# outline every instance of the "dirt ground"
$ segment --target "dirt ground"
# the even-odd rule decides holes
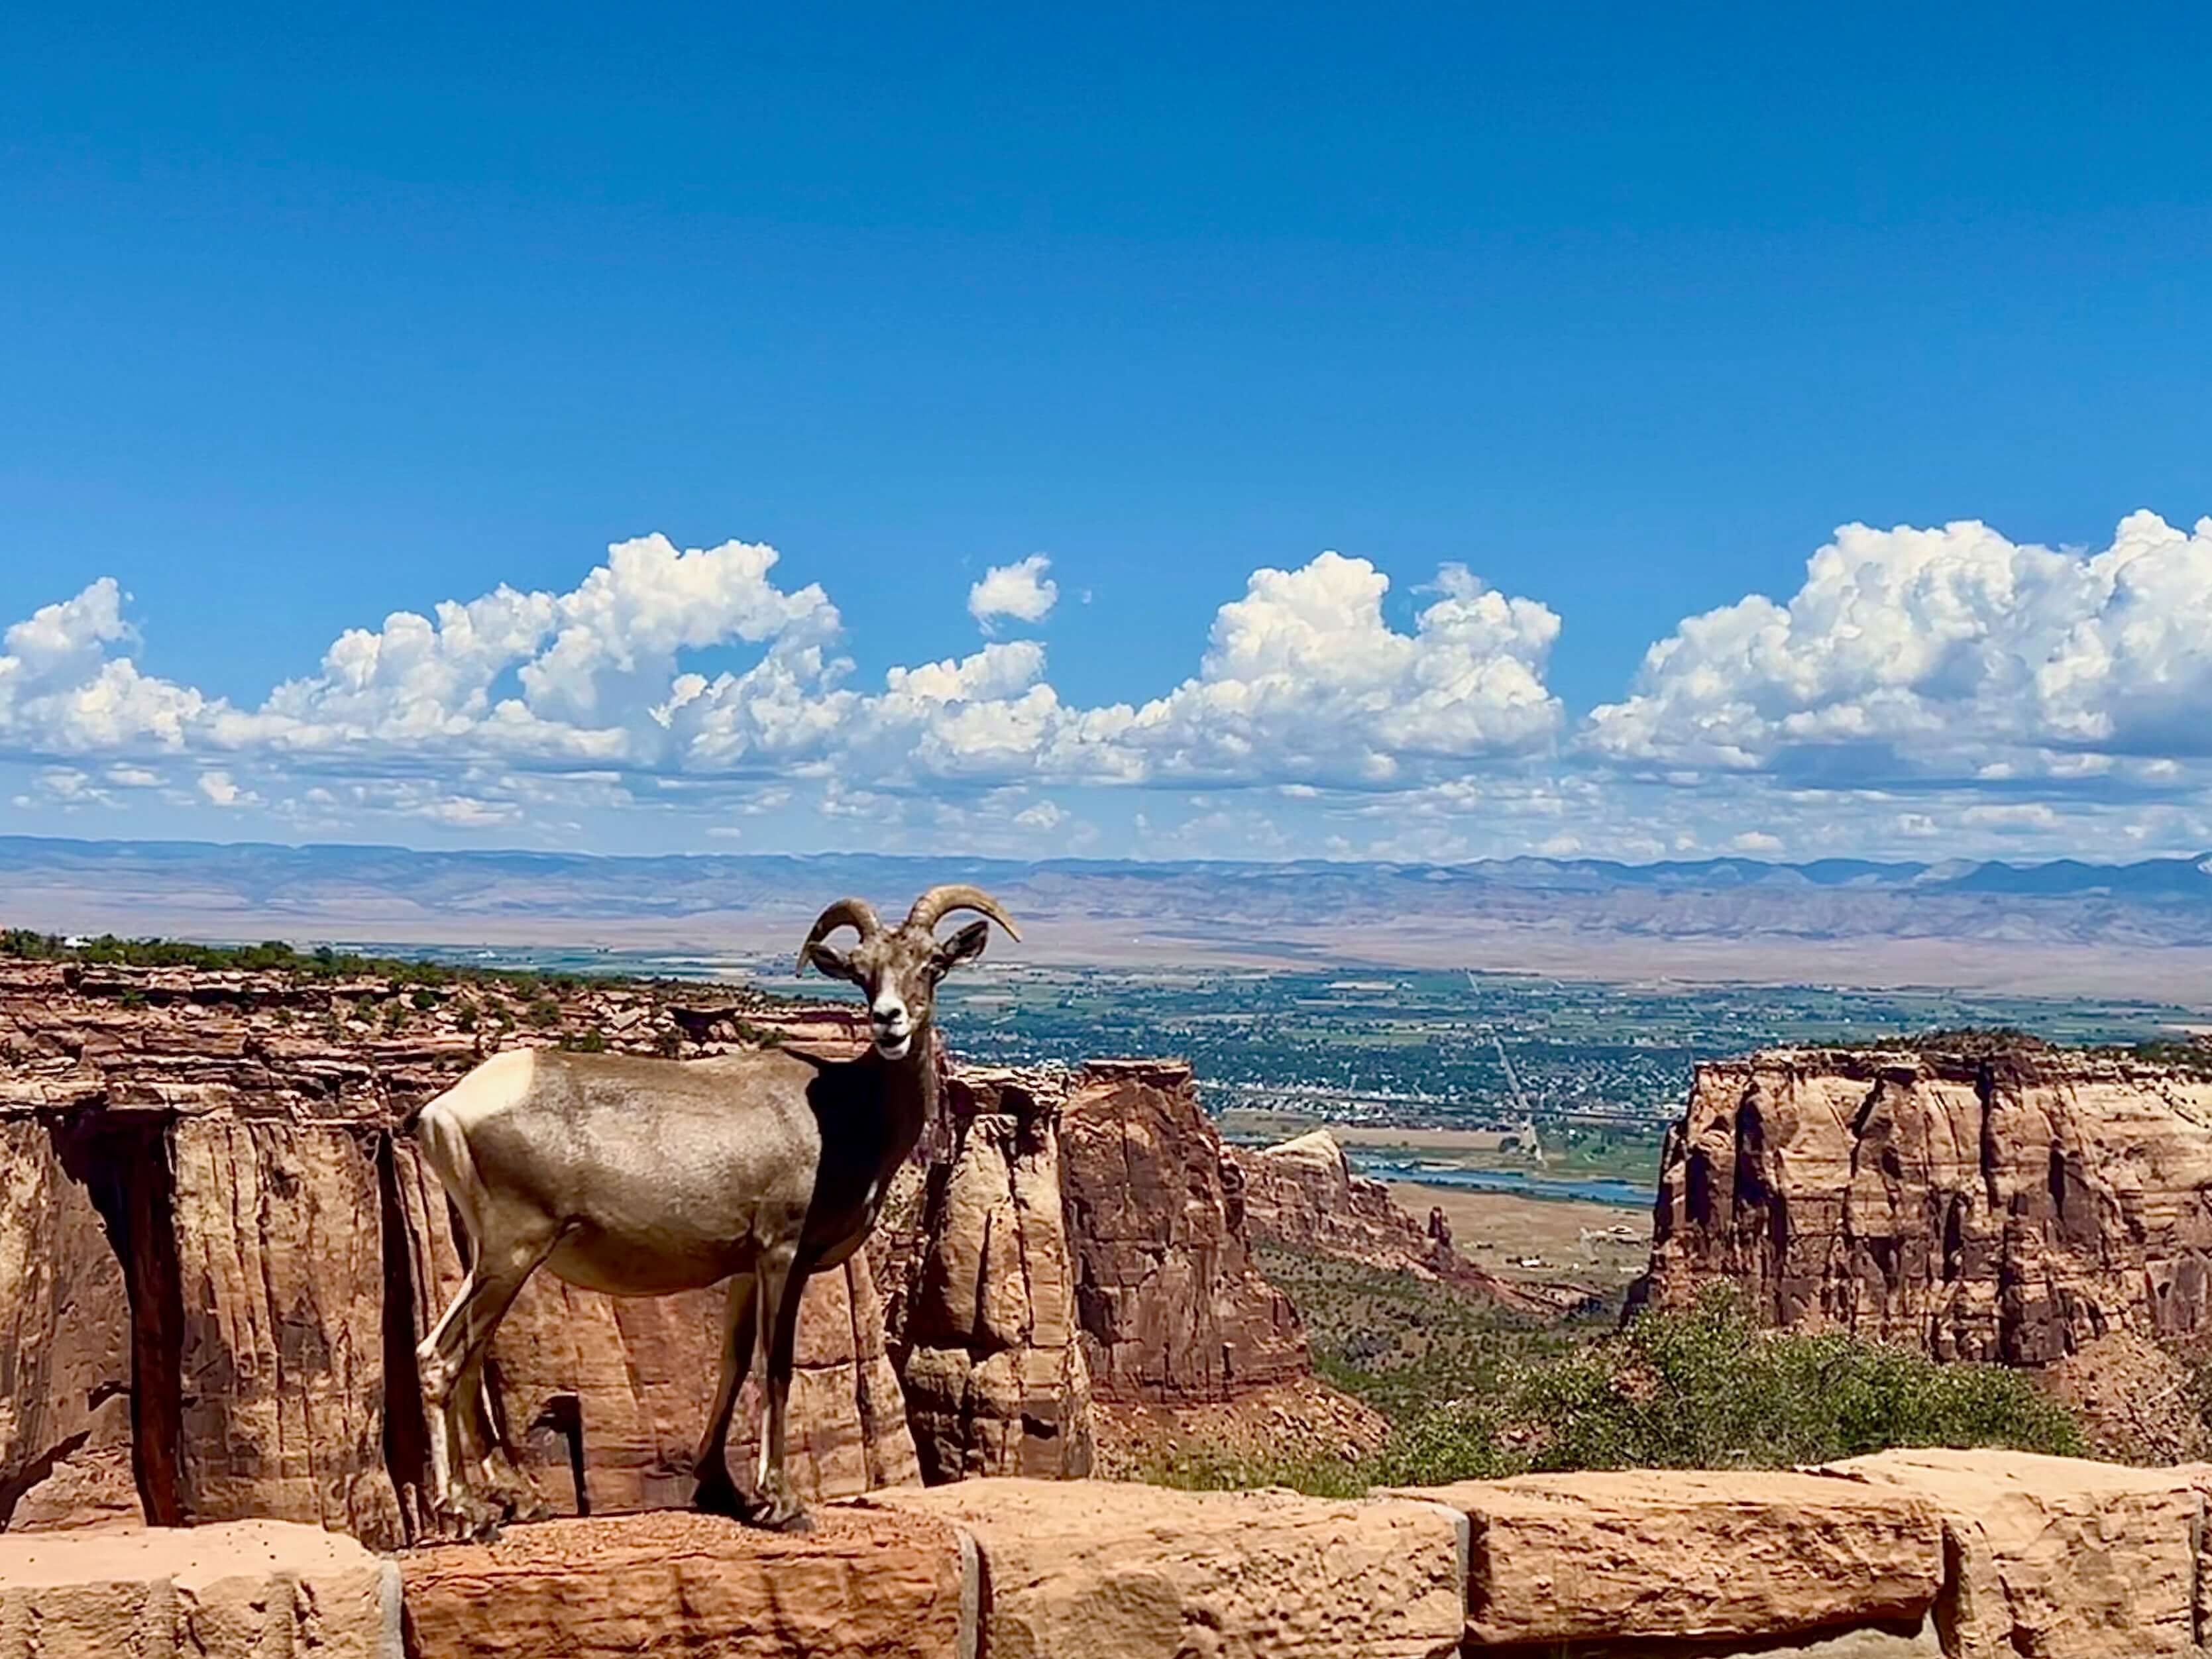
[[[1512,1138],[1510,1132],[1493,1129],[1422,1128],[1334,1122],[1318,1123],[1312,1118],[1271,1109],[1231,1107],[1220,1113],[1218,1121],[1224,1135],[1273,1145],[1324,1127],[1341,1147],[1442,1155],[1498,1153],[1502,1142]]]
[[[1650,1250],[1650,1218],[1644,1212],[1597,1203],[1534,1199],[1517,1194],[1406,1182],[1389,1186],[1395,1203],[1418,1218],[1426,1218],[1431,1207],[1442,1207],[1459,1252],[1478,1265],[1510,1281],[1534,1284],[1570,1279],[1609,1292],[1624,1287],[1645,1267]]]
[[[1172,1407],[1093,1402],[1093,1426],[1097,1452],[1096,1474],[1107,1479],[1143,1479],[1147,1472],[1194,1454],[1242,1463],[1335,1458],[1353,1462],[1378,1450],[1389,1432],[1388,1420],[1372,1408],[1310,1376],[1262,1390],[1231,1403]]]

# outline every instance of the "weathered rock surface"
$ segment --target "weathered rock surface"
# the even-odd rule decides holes
[[[160,1528],[0,1537],[0,1659],[263,1659],[312,1653],[319,1659],[402,1659],[401,1597],[398,1570],[356,1542],[313,1527],[269,1521],[249,1521],[185,1529]]]
[[[1090,1380],[1077,1326],[1073,1266],[1064,1214],[1058,1132],[1061,1088],[1022,1073],[976,1071],[955,1072],[945,1085],[955,1139],[948,1161],[932,1164],[915,1228],[921,1243],[908,1291],[893,1305],[893,1340],[923,1476],[932,1483],[979,1475],[1084,1476],[1092,1467]]]
[[[1534,1310],[1539,1302],[1458,1255],[1440,1212],[1419,1220],[1397,1205],[1385,1183],[1353,1173],[1342,1147],[1325,1127],[1267,1148],[1226,1146],[1225,1156],[1243,1176],[1244,1215],[1250,1241],[1456,1284],[1512,1306]]]
[[[459,1275],[444,1201],[398,1127],[410,1109],[459,1077],[489,1049],[529,1039],[673,1054],[709,1054],[769,1040],[818,1047],[851,1036],[847,1012],[773,1006],[717,987],[715,1006],[687,1007],[664,988],[595,985],[564,989],[489,981],[428,987],[247,973],[0,962],[0,1528],[82,1524],[129,1515],[167,1524],[267,1516],[342,1528],[380,1547],[400,1543],[428,1462],[412,1353]],[[538,1279],[495,1352],[495,1407],[556,1501],[611,1509],[683,1500],[720,1355],[719,1297],[615,1302]],[[809,1285],[793,1395],[793,1474],[809,1498],[855,1492],[918,1475],[867,1261],[859,1261]]]
[[[175,1493],[181,1516],[200,1522],[262,1517],[328,1526],[384,1547],[404,1538],[398,1499],[385,1458],[384,1266],[374,1135],[353,1127],[245,1120],[223,1112],[179,1119],[169,1131],[172,1181],[168,1248],[176,1266],[180,1311]]]
[[[927,1518],[838,1510],[822,1513],[816,1533],[800,1538],[763,1534],[711,1517],[668,1513],[604,1520],[574,1520],[510,1528],[496,1545],[444,1547],[412,1554],[403,1563],[410,1652],[419,1659],[591,1659],[642,1654],[751,1659],[974,1659],[977,1586],[972,1549],[953,1528]]]
[[[1713,1280],[1741,1285],[1765,1318],[1782,1325],[1820,1322],[1951,1358],[2045,1365],[2117,1328],[2159,1338],[2201,1331],[2212,1310],[2212,1072],[2022,1046],[1989,1054],[1782,1049],[1699,1067],[1685,1115],[1669,1133],[1656,1211],[1654,1249],[1641,1296],[1679,1302]]]
[[[1250,1261],[1241,1176],[1200,1106],[1188,1066],[1164,1061],[1097,1061],[1076,1078],[1061,1108],[1060,1156],[1068,1229],[1075,1250],[1077,1306],[1094,1391],[1106,1401],[1166,1403],[1216,1401],[1305,1375],[1311,1366],[1302,1328],[1288,1300],[1261,1275]]]
[[[2142,1469],[2017,1453],[1936,1449],[1887,1452],[1834,1465],[1829,1473],[1926,1497],[1942,1516],[1949,1571],[1935,1613],[1949,1659],[2104,1659],[2121,1654],[2146,1659],[2194,1654],[2203,1501],[2187,1469]]]
[[[1934,1504],[1831,1478],[1792,1473],[1650,1470],[1526,1477],[1404,1491],[1397,1495],[1440,1503],[1468,1516],[1471,1526],[1469,1641],[1502,1645],[1611,1640],[1768,1639],[1882,1624],[1915,1628],[1936,1601],[1943,1577],[1942,1534]]]
[[[1323,1501],[1282,1492],[1189,1493],[1119,1483],[991,1480],[871,1496],[867,1506],[954,1522],[973,1533],[981,1553],[984,1576],[983,1650],[995,1659],[1164,1659],[1202,1654],[1212,1659],[1268,1659],[1282,1654],[1352,1659],[1436,1659],[1458,1652],[1466,1613],[1462,1522],[1442,1508],[1426,1503]]]
[[[514,1526],[497,1544],[416,1549],[395,1569],[323,1529],[261,1521],[188,1528],[14,1534],[0,1539],[0,1659],[268,1659],[281,1653],[400,1659],[402,1579],[411,1659],[526,1659],[628,1654],[1053,1659],[1497,1655],[1502,1659],[1716,1659],[1782,1651],[1827,1659],[2107,1659],[2193,1656],[2207,1599],[2203,1494],[2212,1467],[2142,1469],[2002,1452],[1900,1451],[1796,1473],[1644,1471],[1522,1478],[1327,1502],[1285,1492],[1195,1493],[1109,1482],[992,1479],[883,1492],[822,1509],[811,1535],[764,1534],[713,1518],[671,1512]]]
[[[131,1465],[131,1314],[122,1270],[86,1182],[81,1146],[73,1175],[46,1127],[28,1121],[0,1119],[0,1531],[30,1532],[58,1525],[139,1518],[141,1511]]]

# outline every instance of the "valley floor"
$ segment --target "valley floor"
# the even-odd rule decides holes
[[[1565,1279],[1589,1285],[1614,1304],[1645,1266],[1650,1249],[1650,1223],[1645,1215],[1613,1205],[1547,1199],[1418,1182],[1394,1182],[1389,1187],[1393,1201],[1418,1218],[1425,1218],[1432,1207],[1442,1209],[1458,1252],[1478,1266],[1508,1282],[1545,1285]]]

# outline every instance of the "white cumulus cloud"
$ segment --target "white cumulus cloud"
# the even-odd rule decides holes
[[[1729,769],[1854,770],[1995,781],[2129,775],[2153,781],[2176,758],[2212,757],[2212,519],[2185,532],[2145,511],[2123,520],[2107,549],[2085,555],[2012,541],[1978,521],[1928,529],[1845,526],[1808,562],[1805,581],[1784,605],[1759,594],[1686,621],[1650,648],[1629,697],[1594,709],[1583,738],[1588,750],[1615,761]]]
[[[739,541],[684,550],[657,534],[622,543],[568,592],[497,589],[340,634],[312,672],[279,684],[257,707],[239,706],[139,672],[119,588],[105,578],[9,629],[0,665],[0,753],[33,762],[100,755],[137,783],[156,778],[141,763],[167,752],[199,759],[198,794],[212,805],[254,805],[281,775],[343,781],[362,808],[467,826],[514,816],[477,787],[444,793],[423,780],[487,775],[644,776],[763,784],[838,776],[848,791],[1032,784],[1400,787],[1455,768],[1543,748],[1564,718],[1542,676],[1559,619],[1543,605],[1492,592],[1459,567],[1447,567],[1407,632],[1384,617],[1389,580],[1368,561],[1325,552],[1298,568],[1255,571],[1243,597],[1221,606],[1197,673],[1151,702],[1085,707],[1067,703],[1049,680],[1045,647],[1033,640],[989,641],[970,655],[891,667],[875,690],[854,684],[837,611],[820,586],[779,586],[775,549]],[[1043,555],[990,573],[969,597],[980,618],[1042,617],[1055,597]],[[708,653],[741,658],[727,667],[700,660]]]
[[[140,749],[180,750],[209,703],[198,691],[144,675],[116,648],[133,643],[136,635],[121,616],[125,596],[114,579],[103,576],[70,599],[46,605],[0,635],[0,750],[19,754],[82,755]]]
[[[146,672],[129,598],[107,577],[0,630],[0,783],[19,811],[80,831],[88,818],[222,813],[229,833],[263,823],[303,835],[356,835],[376,821],[467,838],[620,845],[631,823],[674,841],[749,819],[744,844],[780,850],[820,830],[827,845],[971,846],[1023,854],[1105,842],[1129,850],[1452,858],[1533,850],[1632,857],[2057,850],[2105,854],[2212,842],[2212,520],[2185,532],[2143,512],[2087,552],[2014,542],[1983,524],[1838,531],[1784,599],[1755,595],[1676,624],[1650,651],[1628,694],[1574,726],[1547,679],[1561,619],[1450,564],[1407,595],[1370,560],[1334,552],[1253,573],[1216,611],[1203,653],[1183,677],[1109,702],[1071,701],[1038,639],[989,637],[963,655],[913,650],[865,677],[846,653],[842,617],[821,585],[790,580],[775,549],[738,541],[687,550],[657,534],[617,544],[569,586],[497,587],[345,630],[264,696],[229,701]],[[1049,614],[1054,590],[1042,555],[990,572],[969,597],[985,628]]]
[[[1002,617],[1033,623],[1042,620],[1054,609],[1060,593],[1056,584],[1047,575],[1050,562],[1048,556],[1039,553],[1009,565],[993,567],[969,589],[967,604],[970,614],[988,634]]]
[[[1550,744],[1564,724],[1564,708],[1544,684],[1545,665],[1561,624],[1544,605],[1491,591],[1460,566],[1445,566],[1436,586],[1440,597],[1418,614],[1412,634],[1390,628],[1382,611],[1389,579],[1368,561],[1327,551],[1297,570],[1261,569],[1251,576],[1245,596],[1218,611],[1199,675],[1133,712],[1114,740],[1146,758],[1147,775],[1193,780],[1310,781],[1370,787],[1416,777],[1438,763],[1530,752]]]

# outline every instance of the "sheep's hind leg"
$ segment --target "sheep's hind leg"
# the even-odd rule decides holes
[[[766,1399],[757,1488],[765,1506],[755,1519],[759,1526],[786,1532],[812,1531],[811,1521],[792,1492],[786,1469],[786,1424],[791,1375],[795,1358],[795,1325],[808,1272],[806,1265],[788,1260],[775,1267],[764,1261],[761,1269],[761,1317],[767,1340]]]
[[[481,1376],[483,1360],[496,1328],[530,1275],[550,1253],[558,1235],[550,1231],[503,1241],[479,1240],[474,1265],[451,1307],[416,1352],[427,1409],[438,1431],[432,1435],[435,1515],[465,1537],[494,1537],[506,1514],[460,1474],[486,1456],[476,1433],[482,1412]]]
[[[762,1507],[759,1498],[741,1492],[730,1473],[726,1455],[726,1440],[738,1395],[752,1358],[757,1338],[757,1284],[754,1272],[748,1270],[732,1276],[726,1285],[720,1384],[695,1463],[694,1507],[704,1512],[746,1520],[757,1519]]]
[[[481,1492],[495,1504],[507,1521],[528,1523],[550,1519],[552,1512],[536,1481],[514,1461],[509,1447],[498,1431],[491,1408],[486,1374],[490,1352],[488,1342],[465,1377],[457,1386],[457,1395],[467,1403],[467,1425],[475,1440],[476,1464]]]

